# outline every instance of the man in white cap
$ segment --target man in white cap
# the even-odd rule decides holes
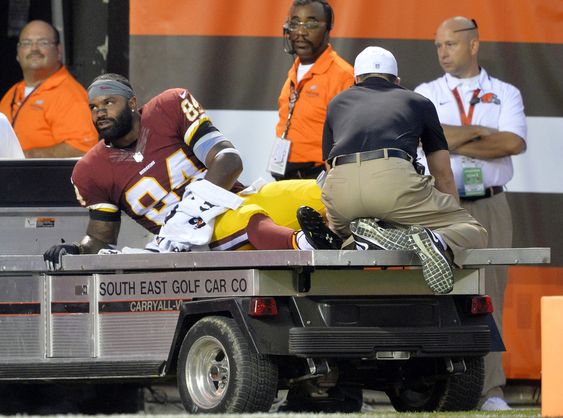
[[[329,105],[323,133],[323,156],[328,172],[322,193],[330,228],[343,238],[352,233],[359,247],[398,250],[414,250],[420,258],[426,283],[435,293],[449,293],[453,286],[453,276],[450,263],[461,249],[486,247],[487,243],[487,232],[465,209],[461,208],[450,165],[448,146],[434,106],[428,99],[399,86],[397,62],[391,52],[379,47],[368,47],[357,56],[354,67],[355,86],[337,95]],[[433,176],[421,175],[417,170],[415,158],[420,140]]]

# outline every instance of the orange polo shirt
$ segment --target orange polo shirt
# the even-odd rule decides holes
[[[0,112],[5,114],[14,128],[23,150],[50,147],[64,142],[73,147],[85,152],[97,143],[98,135],[91,118],[86,91],[63,66],[43,82],[26,98],[24,97],[25,84],[23,80],[17,83],[5,94],[0,103]]]
[[[322,133],[328,104],[335,95],[348,88],[354,84],[353,67],[338,55],[330,44],[299,83],[297,83],[297,71],[300,61],[298,57],[288,72],[288,77],[282,89],[278,100],[279,116],[279,121],[276,127],[276,135],[280,138],[285,129],[289,110],[289,100],[291,82],[300,92],[293,112],[287,138],[292,142],[288,161],[296,163],[303,162],[314,162],[318,165],[322,164]]]

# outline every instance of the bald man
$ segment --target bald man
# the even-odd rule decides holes
[[[16,58],[22,69],[23,79],[10,88],[0,102],[0,111],[6,115],[18,138],[27,158],[57,158],[81,156],[97,143],[97,133],[91,120],[86,91],[72,76],[62,63],[62,48],[58,31],[49,23],[39,20],[34,20],[25,25],[20,34]]]
[[[523,101],[519,90],[513,86],[490,76],[479,64],[478,57],[480,43],[477,21],[459,16],[446,19],[437,29],[435,38],[438,60],[445,74],[436,80],[419,85],[415,91],[427,97],[434,103],[448,143],[452,168],[461,203],[489,232],[489,247],[499,247],[504,248],[512,246],[512,222],[510,209],[504,192],[505,184],[514,176],[511,156],[525,152],[527,129]],[[507,381],[503,370],[501,353],[495,352],[485,357],[485,378],[481,410],[505,410],[510,408],[505,401],[502,388]],[[486,292],[492,297],[495,311],[493,316],[501,330],[504,293],[507,281],[506,267],[486,268]]]

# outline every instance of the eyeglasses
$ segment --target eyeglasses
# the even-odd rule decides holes
[[[306,31],[318,29],[322,24],[326,24],[326,22],[311,20],[312,21],[301,22],[296,20],[292,20],[292,21],[287,22],[285,26],[290,32],[294,32],[298,30],[301,25]]]
[[[471,19],[472,24],[473,22],[473,27],[465,28],[452,31],[454,32],[458,32],[474,30],[478,29],[478,27],[477,23],[475,19]]]
[[[25,39],[20,41],[19,41],[17,45],[19,48],[26,49],[31,48],[34,44],[38,46],[40,48],[46,48],[52,45],[56,45],[58,43],[57,42],[46,39],[41,39],[35,40]]]

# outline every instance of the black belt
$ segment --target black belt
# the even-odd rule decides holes
[[[504,192],[504,187],[502,186],[493,186],[485,189],[485,191],[484,195],[472,196],[461,196],[460,194],[460,199],[464,201],[473,201],[491,197],[500,193]]]
[[[412,156],[406,152],[402,150],[398,149],[377,149],[379,150],[368,151],[338,156],[333,158],[331,165],[334,167],[339,165],[365,161],[390,157],[399,158],[412,162],[413,160]]]

